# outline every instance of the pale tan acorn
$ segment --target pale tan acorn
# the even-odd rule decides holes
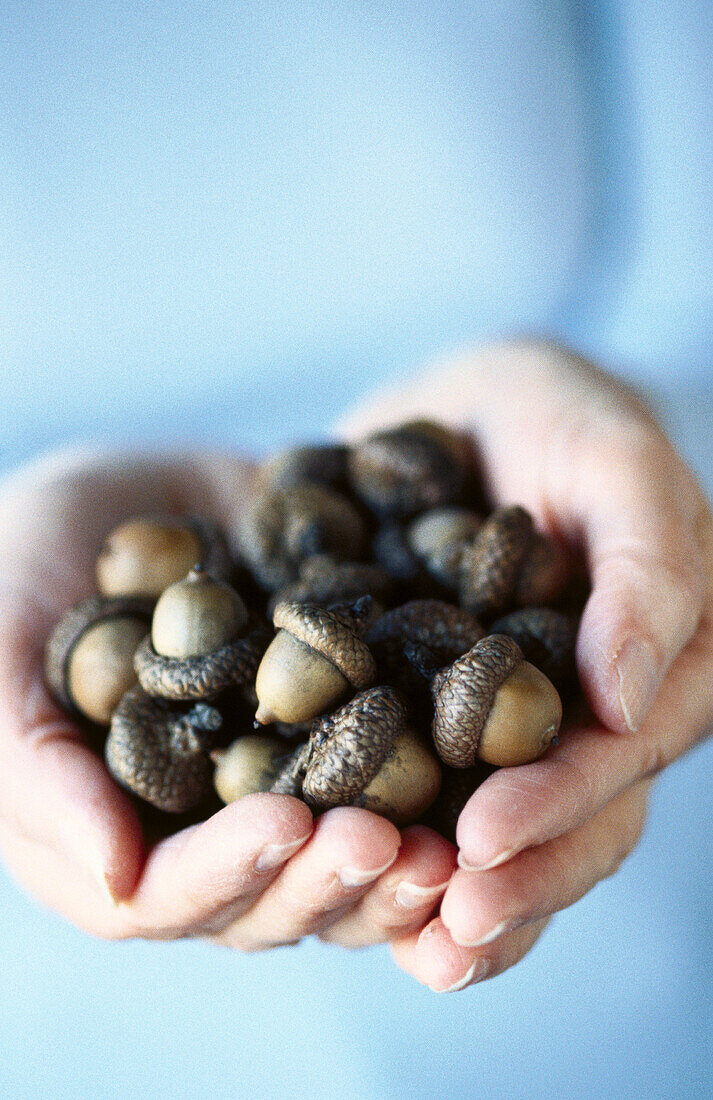
[[[350,607],[326,609],[320,606],[287,602],[278,604],[272,619],[278,632],[268,647],[257,671],[255,687],[260,703],[254,719],[261,724],[275,722],[300,723],[323,713],[350,692],[368,686],[375,674],[374,659],[360,635],[368,618],[371,605],[370,597],[363,597]]]
[[[510,766],[528,763],[542,755],[557,735],[562,719],[562,704],[558,692],[546,676],[523,658],[522,652],[512,639],[503,635],[488,635],[452,664],[434,675],[431,685],[434,708],[432,731],[434,744],[441,759],[451,767],[472,767],[478,759],[499,766]]]

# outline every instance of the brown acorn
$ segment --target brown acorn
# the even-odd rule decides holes
[[[482,523],[481,517],[471,509],[451,506],[431,509],[423,513],[410,523],[406,533],[408,543],[413,552],[423,563],[430,574],[443,585],[455,591],[459,588],[460,562],[465,547],[471,543]]]
[[[300,723],[321,714],[351,690],[363,688],[371,682],[375,673],[374,659],[360,636],[371,604],[370,597],[364,597],[349,608],[340,607],[329,610],[315,605],[291,603],[277,604],[272,620],[279,631],[268,647],[257,671],[255,687],[260,704],[255,716],[257,723],[265,724],[276,721]]]
[[[528,607],[510,613],[492,624],[492,632],[509,636],[517,643],[525,658],[542,671],[560,691],[570,686],[575,678],[575,646],[580,618],[545,607]]]
[[[233,566],[225,537],[217,524],[199,517],[150,515],[131,518],[113,529],[107,537],[97,559],[96,567],[98,590],[105,595],[140,595],[156,598],[170,585],[182,578],[197,562],[212,576],[229,579]]]
[[[214,785],[219,796],[227,804],[247,794],[270,791],[300,796],[302,781],[298,762],[295,770],[297,754],[304,751],[304,744],[287,753],[284,741],[277,737],[254,734],[249,734],[239,738],[226,749],[215,749],[210,756],[215,764]]]
[[[531,762],[543,753],[557,734],[562,718],[562,704],[556,689],[545,675],[524,659],[516,642],[503,635],[488,635],[450,666],[435,674],[431,686],[434,708],[432,731],[434,743],[441,759],[451,767],[472,767],[478,759],[500,766],[509,766]]]
[[[535,532],[531,515],[523,508],[517,505],[496,509],[484,522],[470,545],[466,546],[460,560],[460,604],[483,619],[492,618],[518,605],[547,602],[559,595],[568,578],[567,560],[563,550],[552,540]]]
[[[424,420],[414,420],[389,430],[377,432],[354,444],[350,451],[348,463],[350,479],[356,493],[381,518],[404,518],[423,510],[458,501],[470,469],[469,450],[464,436],[439,424]]]
[[[315,482],[339,489],[346,485],[347,456],[348,450],[345,444],[325,443],[293,446],[268,458],[261,464],[259,472],[259,482],[262,490],[283,489],[291,488],[304,482]]]
[[[83,715],[98,724],[108,726],[114,709],[123,695],[136,681],[133,659],[135,651],[149,630],[153,600],[140,597],[108,597],[101,596],[87,599],[72,607],[57,624],[46,645],[44,665],[46,681],[53,695],[66,709]]]
[[[297,581],[278,589],[268,604],[268,609],[273,608],[280,602],[292,602],[317,604],[326,607],[337,602],[346,603],[370,594],[375,600],[389,599],[395,584],[386,570],[377,564],[361,562],[337,561],[328,554],[312,555],[299,565]]]
[[[272,591],[294,580],[300,563],[310,555],[327,553],[338,559],[346,557],[360,558],[365,543],[365,527],[361,516],[347,497],[328,487],[306,481],[287,489],[275,489],[258,494],[247,506],[242,514],[238,537],[239,549],[242,560],[263,587]]]
[[[429,807],[437,795],[440,784],[440,767],[433,756],[406,726],[404,708],[393,689],[381,686],[363,691],[335,713],[315,721],[310,738],[306,768],[302,788],[305,801],[321,810],[340,805],[356,805],[386,817],[400,826],[413,822]]]
[[[199,804],[210,793],[212,767],[208,754],[222,721],[219,711],[205,703],[197,703],[189,711],[181,712],[161,701],[147,696],[138,684],[123,696],[113,715],[105,749],[105,760],[110,773],[122,784],[145,801],[165,812],[182,813]]]
[[[246,683],[255,671],[267,643],[267,631],[251,620],[239,595],[225,583],[195,567],[185,579],[167,588],[158,601],[154,612],[151,637],[144,640],[135,654],[135,667],[140,683],[148,695],[177,701],[215,696],[225,689]]]

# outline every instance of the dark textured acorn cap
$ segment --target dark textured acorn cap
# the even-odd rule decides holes
[[[451,767],[470,767],[475,763],[481,736],[489,716],[498,689],[524,659],[518,645],[510,638],[503,635],[488,635],[450,666],[435,675],[431,687],[434,704],[434,716],[432,728],[434,744],[443,761]]]
[[[370,603],[369,598],[365,597],[350,608],[328,609],[315,605],[287,602],[278,604],[272,617],[276,629],[285,629],[296,638],[318,652],[333,664],[351,685],[358,689],[366,686],[373,680],[376,669],[374,659],[368,647],[355,630],[359,626],[360,611],[369,609]]]
[[[364,521],[347,496],[317,483],[305,482],[283,490],[277,489],[259,494],[248,504],[242,516],[238,536],[241,557],[263,587],[273,590],[293,580],[299,563],[313,554],[329,553],[338,558],[349,556],[358,558],[362,553],[365,537]]]
[[[489,617],[503,612],[513,604],[520,570],[529,550],[534,534],[532,516],[523,508],[517,505],[496,509],[484,522],[471,544],[464,549],[460,565],[460,603],[477,616]]]
[[[392,750],[396,737],[404,727],[405,715],[403,706],[394,690],[384,685],[363,691],[334,713],[317,720],[312,728],[309,745],[309,760],[303,782],[303,793],[307,802],[322,809],[334,806],[352,804],[371,782]]]
[[[119,782],[148,803],[165,812],[181,813],[197,805],[212,789],[212,764],[207,754],[222,720],[218,710],[204,703],[198,703],[189,711],[181,713],[162,702],[151,698],[137,685],[124,695],[113,716],[105,750],[105,758],[109,771]]]
[[[76,710],[69,691],[68,674],[71,652],[85,631],[99,622],[114,618],[133,617],[146,620],[148,634],[154,601],[145,597],[119,596],[114,597],[96,596],[82,601],[69,609],[57,623],[45,647],[44,667],[45,679],[54,697],[68,710]]]
[[[575,675],[574,653],[579,621],[577,617],[544,607],[530,607],[515,611],[491,624],[493,633],[503,634],[512,638],[522,651],[525,658],[538,668],[558,686],[565,683]]]
[[[404,423],[393,429],[377,432],[354,444],[349,455],[349,475],[355,491],[378,515],[397,518],[412,515],[421,510],[456,501],[461,493],[468,470],[467,453],[460,436],[441,425],[429,421],[421,420]]]
[[[278,759],[274,762],[275,778],[269,789],[273,793],[284,794],[299,798],[303,795],[303,782],[310,754],[310,746],[308,741],[296,746],[293,751]]]
[[[270,457],[262,463],[259,472],[259,481],[264,487],[285,489],[304,482],[316,482],[339,488],[346,483],[347,448],[346,444],[324,443],[316,444],[297,445]]]
[[[411,600],[386,612],[368,629],[366,636],[367,643],[374,647],[380,646],[384,652],[402,651],[405,644],[411,643],[449,652],[454,657],[463,653],[484,636],[483,627],[472,613],[446,601],[431,599]]]
[[[253,618],[250,632],[203,656],[184,658],[166,657],[156,653],[148,636],[136,650],[134,663],[139,682],[147,694],[154,697],[179,701],[214,697],[226,689],[247,683],[254,675],[269,642],[269,632],[267,627]]]
[[[363,595],[370,595],[379,599],[388,599],[394,589],[394,581],[383,567],[374,563],[337,561],[329,555],[321,554],[309,557],[300,565],[297,581],[283,587],[276,592],[271,602],[273,608],[280,602],[307,603],[328,606],[337,601],[344,603],[355,600]]]

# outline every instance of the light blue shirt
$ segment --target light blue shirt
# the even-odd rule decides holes
[[[49,444],[80,438],[195,438],[273,446],[287,438],[320,434],[351,399],[451,346],[504,331],[540,331],[567,339],[621,373],[677,393],[668,421],[704,476],[712,469],[710,371],[713,337],[713,8],[709,0],[363,2],[149,3],[8,0],[2,5],[0,147],[0,438],[3,468]],[[39,910],[5,879],[0,882],[0,1092],[11,1097],[226,1097],[392,1098],[690,1097],[710,1090],[711,841],[708,820],[712,757],[709,746],[673,767],[657,787],[649,833],[626,867],[553,924],[541,946],[505,977],[451,998],[438,998],[392,968],[384,949],[349,956],[314,942],[263,956],[241,957],[193,943],[101,945]]]

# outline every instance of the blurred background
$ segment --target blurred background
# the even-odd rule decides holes
[[[145,445],[196,441],[266,451],[292,440],[321,438],[352,401],[454,346],[502,333],[539,332],[562,338],[643,387],[686,456],[713,493],[713,9],[707,0],[588,2],[557,0],[246,3],[4,2],[0,6],[0,474],[54,446],[83,441]],[[555,921],[530,957],[495,982],[441,998],[397,972],[384,948],[349,955],[312,941],[263,956],[244,957],[196,944],[95,943],[26,899],[0,871],[0,1088],[3,1097],[271,1097],[418,1098],[444,1094],[490,1098],[707,1096],[711,1093],[713,856],[709,817],[713,747],[708,743],[671,768],[657,784],[645,839],[620,872]]]

